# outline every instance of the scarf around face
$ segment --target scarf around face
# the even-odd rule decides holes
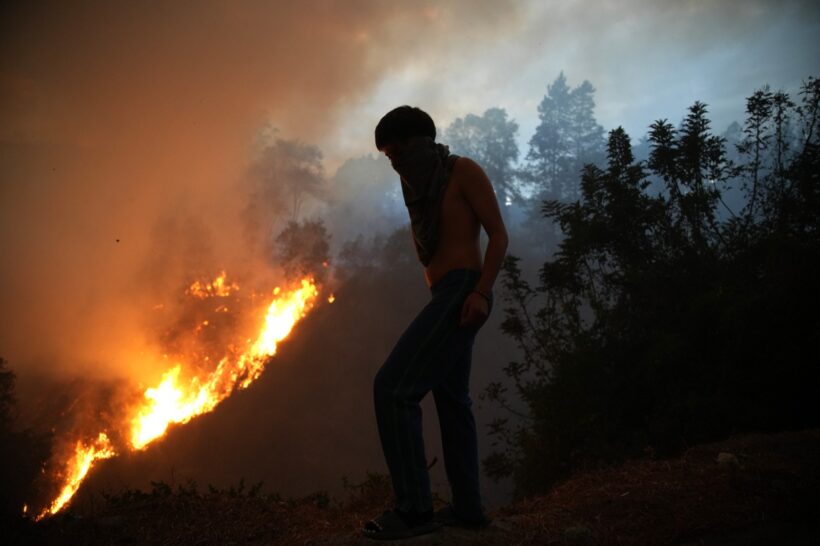
[[[438,246],[441,209],[444,193],[455,162],[459,156],[449,153],[449,147],[433,141],[433,139],[425,136],[411,138],[403,149],[390,163],[400,176],[404,201],[409,213],[414,242],[418,258],[425,267],[429,264]]]

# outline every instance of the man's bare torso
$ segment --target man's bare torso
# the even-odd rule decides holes
[[[430,286],[452,269],[464,268],[482,271],[482,260],[479,239],[481,225],[478,218],[464,196],[463,187],[470,182],[460,167],[463,159],[459,159],[455,163],[444,194],[441,211],[439,241],[437,249],[431,261],[425,269],[425,278]]]

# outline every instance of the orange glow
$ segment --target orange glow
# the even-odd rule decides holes
[[[239,286],[235,283],[228,284],[226,280],[227,276],[224,271],[210,283],[197,281],[191,284],[187,291],[187,293],[198,298],[203,298],[216,296],[223,297],[227,297],[234,291],[239,289]]]
[[[212,410],[235,390],[246,388],[261,375],[269,358],[275,354],[279,343],[289,335],[295,325],[315,304],[319,291],[313,279],[307,277],[290,289],[274,288],[270,302],[260,318],[263,322],[255,340],[247,339],[244,349],[230,348],[214,368],[209,357],[200,358],[199,364],[210,364],[211,371],[177,360],[173,366],[164,372],[158,384],[145,390],[141,402],[126,412],[123,419],[124,432],[121,437],[127,438],[127,450],[141,450],[163,436],[171,425],[186,423],[195,417]],[[73,456],[64,464],[65,472],[60,494],[36,519],[58,512],[68,503],[96,461],[114,456],[116,452],[106,433],[102,432],[93,443],[77,442]],[[194,282],[185,293],[197,298],[224,297],[240,287],[234,283],[227,283],[224,271],[214,282],[205,284]],[[197,333],[210,322],[204,319],[194,328]]]
[[[332,304],[335,300],[335,295],[331,294],[328,298],[327,301]]]
[[[157,387],[149,388],[144,392],[145,401],[134,421],[131,437],[131,444],[136,449],[142,449],[155,439],[163,435],[171,423],[186,423],[193,417],[211,410],[218,402],[208,398],[207,390],[197,387],[195,378],[188,386],[180,384],[178,377],[182,366],[178,365],[165,373],[161,382]]]
[[[96,460],[110,458],[116,454],[106,434],[101,432],[93,443],[87,445],[78,440],[76,444],[74,454],[66,464],[66,473],[64,479],[64,484],[59,494],[48,507],[43,510],[37,517],[38,521],[47,515],[53,515],[63,508],[67,502],[71,499]]]
[[[210,411],[236,388],[246,388],[261,374],[268,358],[276,353],[278,343],[287,337],[294,326],[312,307],[319,292],[312,279],[302,279],[300,288],[282,293],[278,286],[274,291],[275,297],[268,307],[264,326],[252,346],[232,362],[228,357],[223,358],[211,373],[203,377],[193,377],[186,381],[180,378],[182,363],[164,373],[161,383],[156,387],[147,389],[144,394],[145,400],[132,421],[131,442],[133,448],[142,449],[166,432],[168,425],[186,423],[196,416]]]

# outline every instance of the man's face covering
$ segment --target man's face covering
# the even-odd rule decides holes
[[[396,151],[391,160],[392,166],[401,177],[403,186],[409,185],[411,190],[419,186],[419,181],[428,180],[431,172],[439,160],[435,144],[429,137],[415,137],[397,146]]]
[[[414,137],[395,147],[390,156],[391,163],[394,169],[400,175],[404,200],[409,212],[417,254],[423,265],[427,266],[432,258],[438,245],[439,218],[444,191],[454,164],[458,156],[451,154],[447,146],[435,142],[429,137]]]

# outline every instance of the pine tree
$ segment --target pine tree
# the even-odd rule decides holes
[[[571,92],[571,141],[574,148],[573,161],[571,165],[571,171],[576,177],[586,163],[600,164],[603,160],[606,143],[603,127],[597,123],[594,113],[595,104],[594,97],[595,89],[591,83],[585,80]],[[577,198],[577,192],[570,192],[569,199]]]
[[[529,142],[530,149],[526,158],[530,164],[529,175],[539,198],[561,198],[567,193],[566,188],[569,171],[569,160],[572,149],[570,141],[572,106],[571,90],[562,71],[552,84],[548,85],[547,93],[543,98],[537,109],[540,122]]]
[[[528,177],[540,198],[571,200],[578,197],[577,179],[586,163],[600,163],[604,155],[605,140],[603,127],[598,124],[594,115],[594,87],[586,80],[571,90],[562,71],[554,82],[548,86],[548,90],[538,107],[539,123],[529,143],[530,147],[527,157],[529,162]]]

